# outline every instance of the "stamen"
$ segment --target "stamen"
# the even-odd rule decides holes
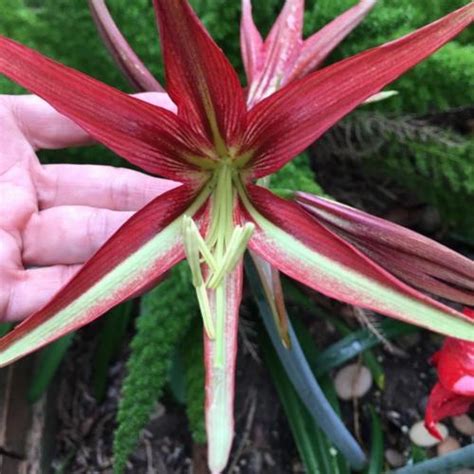
[[[202,317],[205,330],[210,339],[215,339],[215,331],[213,319],[207,292],[202,274],[199,253],[200,245],[198,236],[202,238],[197,227],[194,222],[190,217],[185,215],[183,218],[183,243],[186,256],[192,275],[192,281],[195,288]]]
[[[210,288],[216,288],[221,284],[224,277],[234,269],[243,253],[245,252],[246,247],[255,227],[253,223],[246,223],[243,227],[239,226],[235,227],[232,234],[222,261],[221,261],[217,271],[213,273],[206,284]]]

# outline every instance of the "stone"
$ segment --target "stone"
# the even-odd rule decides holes
[[[466,414],[462,414],[464,415],[456,416],[451,418],[454,426],[457,431],[464,435],[469,436],[474,436],[474,422],[470,416]]]
[[[460,447],[460,443],[454,438],[450,436],[449,436],[441,442],[437,447],[437,454],[438,456],[442,456],[451,452],[454,451],[458,450]]]
[[[412,442],[416,445],[422,447],[431,447],[435,446],[441,442],[441,441],[431,435],[427,430],[424,425],[424,421],[419,421],[414,424],[411,428],[409,432],[409,436]],[[448,430],[445,425],[437,422],[436,426],[441,435],[444,440],[448,435]]]
[[[372,376],[367,367],[356,364],[352,364],[343,368],[337,372],[334,382],[336,392],[339,398],[343,400],[350,400],[354,398],[361,398],[369,391],[372,385]]]
[[[405,465],[406,461],[403,455],[394,449],[389,448],[385,450],[384,455],[386,461],[390,466],[391,467],[396,468],[401,467]]]

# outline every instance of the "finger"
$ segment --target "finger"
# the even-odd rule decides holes
[[[128,169],[94,165],[47,165],[43,167],[44,172],[35,177],[39,205],[40,209],[50,208],[55,206],[72,205],[79,205],[96,207],[122,211],[135,211],[141,208],[154,198],[163,193],[178,186],[177,182],[153,177]]]
[[[0,287],[0,318],[4,321],[17,321],[25,318],[38,310],[48,302],[60,288],[66,284],[80,268],[80,265],[67,266],[59,265],[57,266],[17,271],[11,274],[6,278],[0,275],[0,282],[4,279],[8,281],[8,286],[4,284]]]
[[[35,149],[55,149],[87,144],[91,142],[91,138],[79,127],[69,119],[60,114],[44,100],[34,95],[22,95],[20,96],[3,96],[2,98],[10,108],[24,136]],[[135,95],[140,99],[160,106],[169,110],[175,110],[174,104],[166,93],[143,93]]]
[[[83,263],[93,255],[111,235],[117,231],[133,214],[133,212],[121,212],[82,206],[62,206],[45,210],[33,216],[25,228],[23,234],[23,249],[22,258],[25,266],[47,266],[61,264],[78,264]]]

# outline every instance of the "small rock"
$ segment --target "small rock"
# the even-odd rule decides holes
[[[474,436],[474,422],[469,415],[464,414],[456,417],[452,417],[453,424],[457,431],[467,436]]]
[[[456,450],[460,448],[460,443],[454,438],[449,436],[441,442],[437,447],[437,454],[438,456],[442,456]]]
[[[412,442],[418,446],[425,447],[431,447],[436,445],[440,443],[441,441],[431,435],[426,429],[424,425],[423,421],[419,421],[412,426],[409,433],[409,436]],[[447,427],[440,423],[437,423],[436,426],[443,439],[447,438],[448,432]]]
[[[386,462],[391,466],[389,467],[397,468],[403,466],[405,463],[405,459],[403,455],[397,451],[393,449],[387,449],[384,454]]]
[[[361,366],[357,364],[353,364],[345,367],[337,372],[334,382],[336,392],[339,398],[343,400],[349,400],[362,397],[369,391],[372,385],[372,376],[369,370],[365,366]]]

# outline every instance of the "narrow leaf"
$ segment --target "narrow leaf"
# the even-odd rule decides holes
[[[40,355],[37,367],[27,394],[28,400],[32,403],[38,401],[48,388],[58,369],[74,337],[74,332],[66,335],[54,342],[49,346],[43,349]]]
[[[383,472],[384,456],[383,431],[380,418],[373,407],[369,405],[369,409],[371,417],[371,442],[369,464],[364,474],[379,474]]]
[[[467,468],[474,467],[474,444],[471,444],[462,448],[444,455],[409,466],[404,467],[390,472],[393,474],[438,474],[440,473],[447,474]]]
[[[92,383],[96,399],[100,401],[104,398],[106,392],[108,371],[110,362],[119,350],[125,336],[132,313],[133,305],[133,301],[127,301],[110,311],[105,315],[101,329],[97,340],[97,344],[93,360],[93,366]]]
[[[370,348],[380,344],[380,339],[370,331],[365,329],[351,333],[330,346],[319,355],[315,368],[316,374],[321,375],[341,365]],[[391,320],[384,320],[378,328],[385,338],[389,338],[412,333],[419,330],[414,326]]]
[[[365,462],[365,456],[355,440],[347,430],[341,420],[334,411],[322,392],[317,381],[314,377],[295,334],[290,321],[288,329],[291,343],[291,350],[286,349],[281,343],[278,332],[274,323],[271,311],[266,302],[264,291],[260,284],[255,268],[251,260],[246,259],[246,272],[256,297],[261,315],[274,347],[286,372],[297,392],[301,400],[310,413],[315,423],[321,428],[354,468],[361,468]]]

